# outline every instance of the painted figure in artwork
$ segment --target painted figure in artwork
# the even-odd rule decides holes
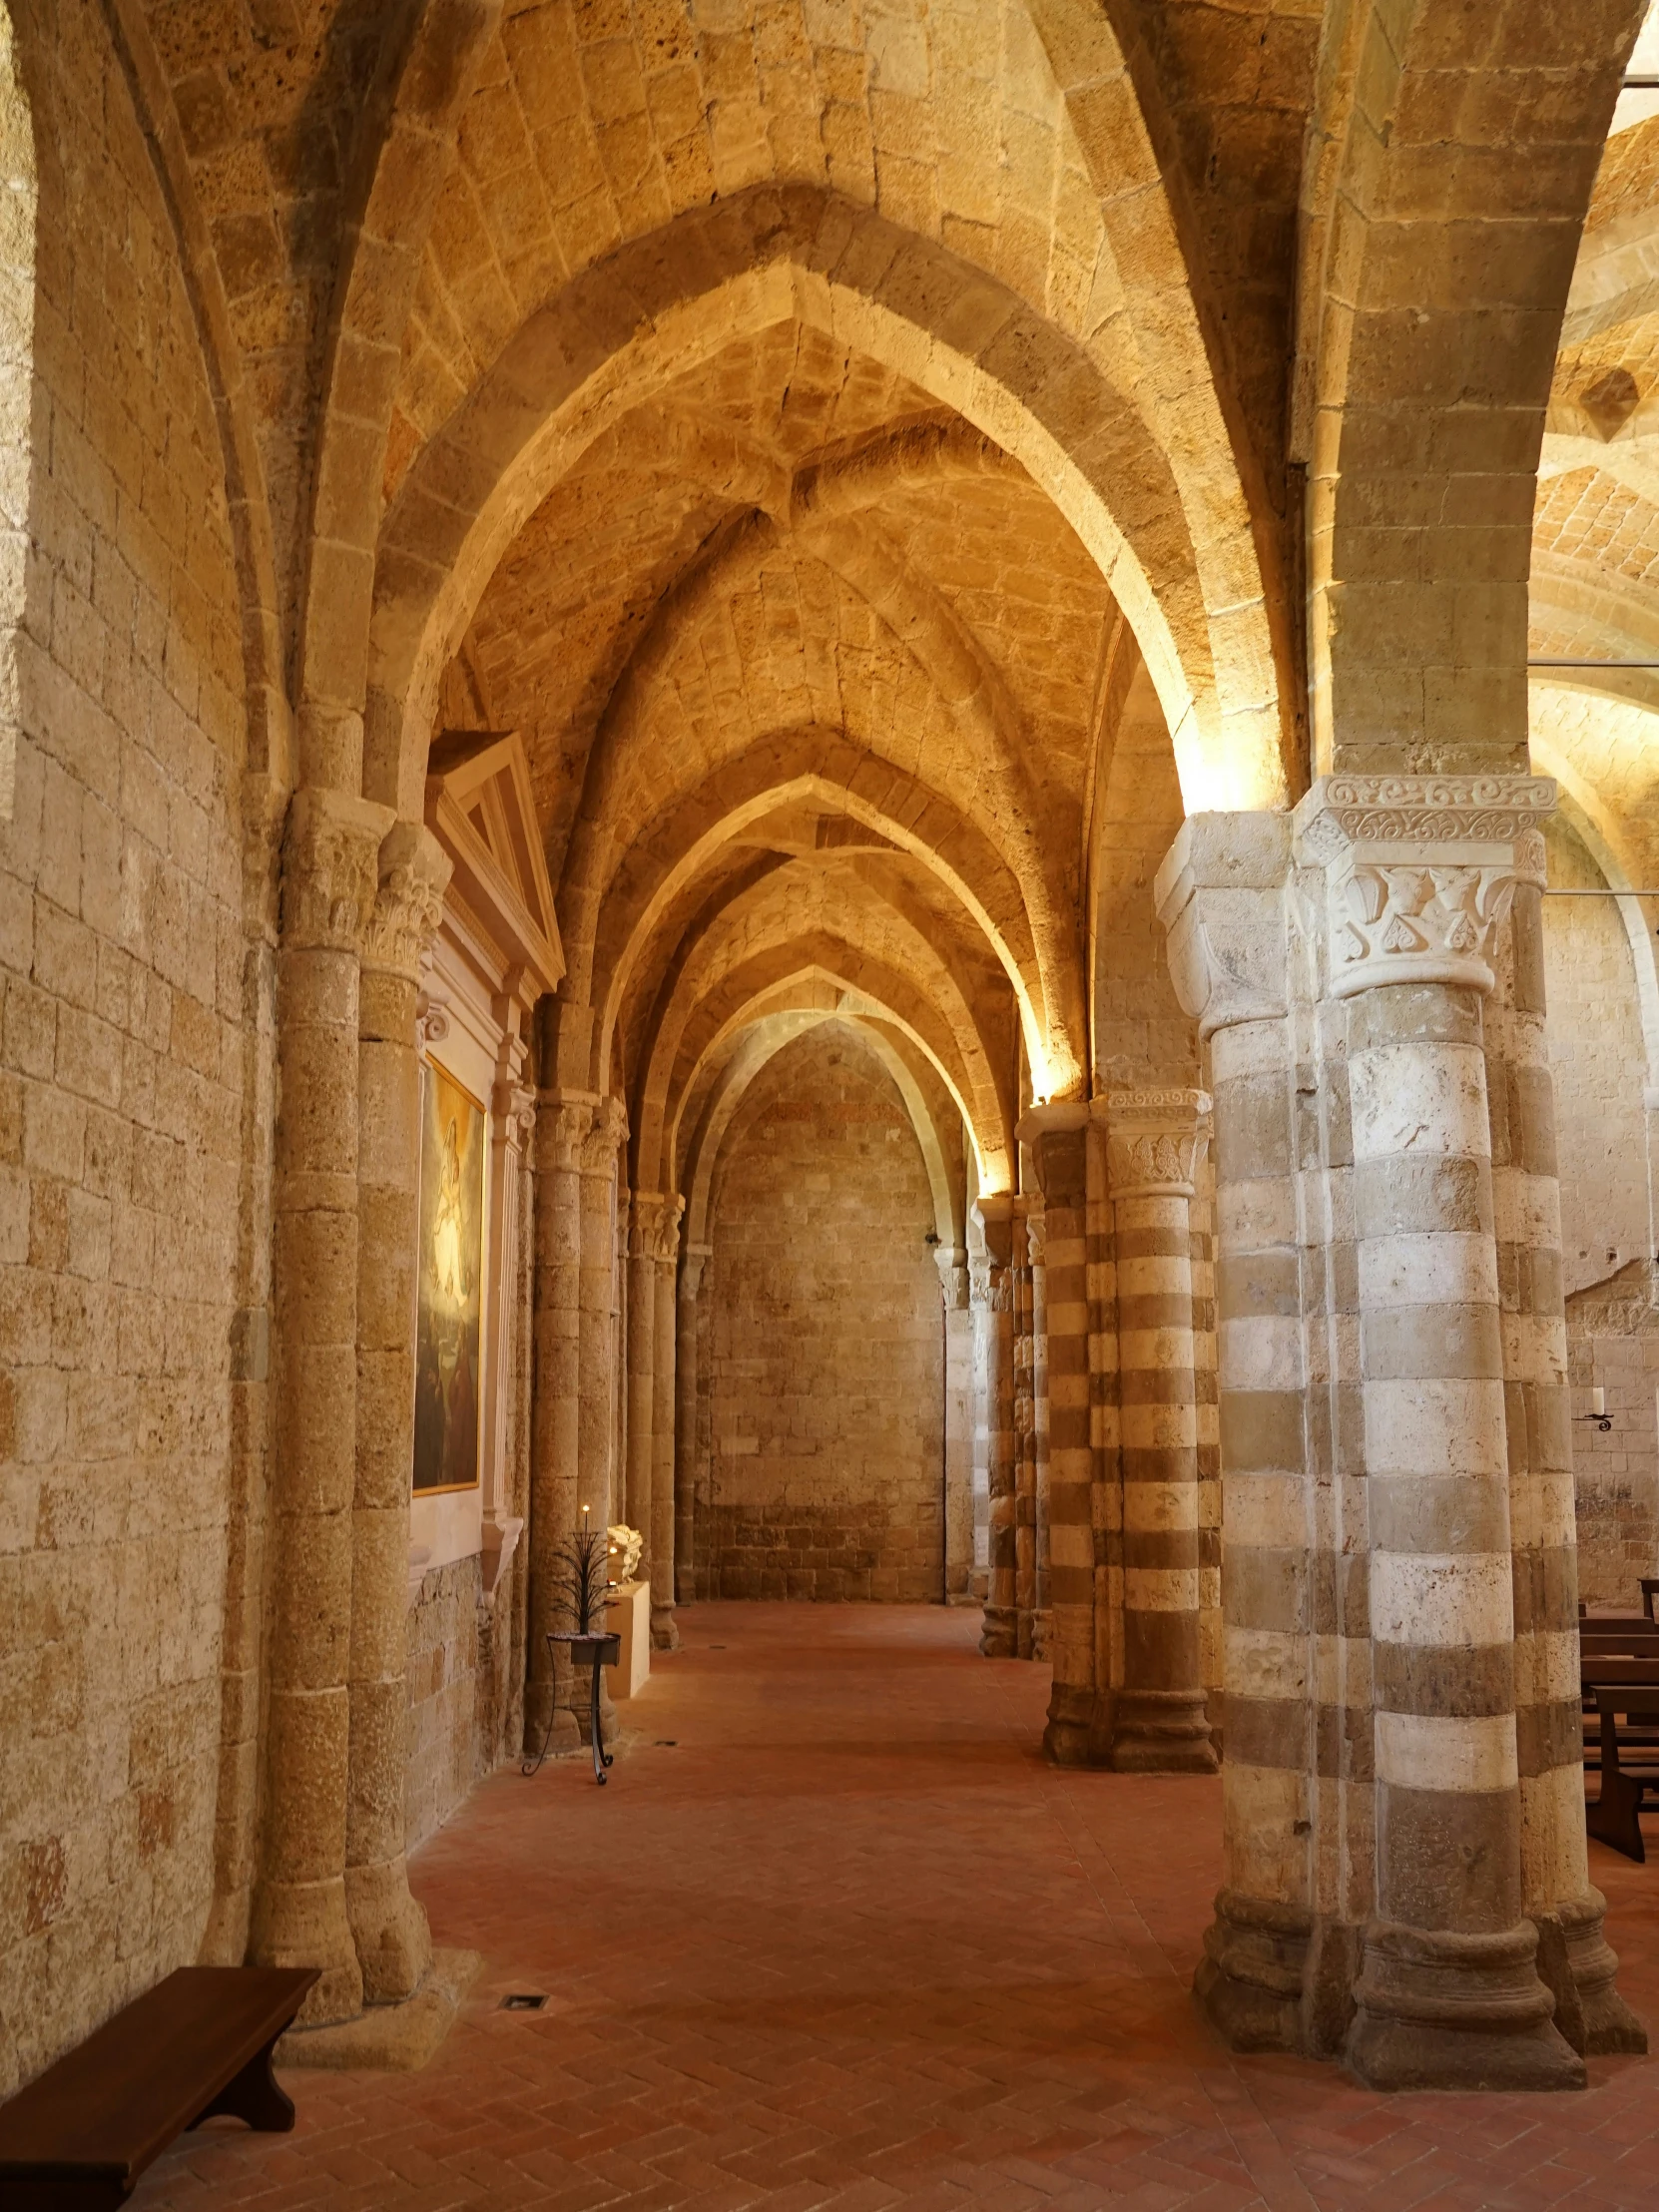
[[[416,1335],[413,1483],[416,1492],[467,1487],[478,1480],[480,1341],[486,1120],[482,1107],[441,1068],[430,1063],[423,1072],[422,1134]]]

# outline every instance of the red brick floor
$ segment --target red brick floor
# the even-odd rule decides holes
[[[976,1658],[976,1616],[927,1608],[707,1605],[681,1613],[685,1642],[629,1716],[638,1735],[602,1793],[579,1761],[493,1779],[418,1857],[414,1876],[439,1941],[482,1949],[488,1964],[448,2042],[420,2075],[288,2075],[300,2116],[290,2137],[254,2137],[217,2122],[160,2161],[132,2200],[137,2212],[241,2206],[422,2212],[469,2206],[870,2212],[889,2207],[1214,2212],[1659,2207],[1659,2061],[1594,2061],[1587,2096],[1373,2096],[1313,2062],[1232,2058],[1211,2039],[1187,1992],[1219,1868],[1219,1787],[1209,1781],[1056,1774],[1037,1755],[1047,1670]],[[1592,1876],[1609,1893],[1626,1993],[1659,2026],[1658,1865],[1639,1870],[1592,1844]],[[503,1992],[548,1991],[542,2014],[501,2012]]]

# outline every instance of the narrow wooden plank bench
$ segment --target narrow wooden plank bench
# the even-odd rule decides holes
[[[1630,1687],[1659,1688],[1659,1652],[1650,1643],[1624,1638],[1625,1650],[1585,1647],[1581,1638],[1581,1694],[1585,1720],[1584,1766],[1587,1773],[1594,1773],[1601,1765],[1602,1730],[1598,1728],[1597,1694],[1602,1687]],[[1650,1725],[1624,1729],[1622,1741],[1627,1748],[1645,1751],[1659,1744],[1659,1737]]]
[[[9,2212],[97,2212],[124,2203],[144,2169],[179,2135],[217,2113],[240,2117],[257,2130],[286,2131],[293,2126],[294,2107],[272,2074],[273,2049],[318,1976],[317,1968],[194,1967],[180,1968],[108,2021],[0,2108],[0,2204]]]
[[[1595,1690],[1601,1733],[1600,1796],[1586,1807],[1587,1833],[1639,1863],[1645,1863],[1645,1847],[1638,1819],[1645,1794],[1659,1794],[1659,1742],[1652,1733],[1659,1721],[1659,1684],[1637,1685],[1598,1684]],[[1621,1733],[1619,1716],[1638,1727]]]

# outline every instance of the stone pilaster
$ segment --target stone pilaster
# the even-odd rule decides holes
[[[966,1251],[941,1245],[933,1253],[940,1277],[944,1344],[944,1451],[945,1469],[942,1541],[944,1598],[947,1603],[966,1602],[971,1592],[974,1549],[973,1428],[972,1409],[973,1341]]]
[[[416,1299],[420,1082],[415,1015],[421,959],[438,928],[451,864],[424,827],[399,822],[379,848],[377,895],[362,946],[358,1014],[357,1403],[353,1510],[346,1895],[367,2002],[395,2002],[413,1993],[431,1959],[426,1915],[409,1894],[404,1855],[407,1720],[406,1625],[414,1386],[412,1325]]]
[[[1323,779],[1296,812],[1300,855],[1325,869],[1327,996],[1346,1004],[1370,1571],[1377,1821],[1376,1892],[1346,2050],[1355,2073],[1375,2087],[1561,2087],[1583,2082],[1583,2066],[1552,2024],[1553,1998],[1537,1972],[1537,1931],[1525,1914],[1515,1713],[1515,1648],[1503,1363],[1482,1012],[1493,983],[1493,944],[1514,890],[1517,845],[1535,837],[1553,788],[1532,778],[1341,778]]]
[[[562,1598],[561,1548],[571,1540],[580,1521],[580,1369],[581,1146],[591,1124],[595,1100],[583,1094],[546,1089],[538,1097],[536,1132],[536,1247],[534,1323],[535,1353],[529,1540],[528,1674],[525,1703],[526,1749],[537,1752],[546,1738],[550,1752],[574,1749],[581,1737],[572,1701],[578,1694],[565,1647],[547,1645],[548,1631],[571,1627]]]
[[[677,1598],[688,1603],[695,1597],[698,1396],[699,1392],[699,1302],[707,1265],[713,1254],[710,1244],[686,1244],[678,1284],[677,1317],[675,1456],[675,1529]]]
[[[976,1203],[985,1247],[982,1300],[976,1287],[976,1318],[981,1335],[986,1432],[988,1531],[987,1595],[980,1649],[985,1657],[1015,1657],[1017,1650],[1016,1581],[1016,1446],[1013,1403],[1014,1292],[1012,1257],[1012,1201],[1005,1193],[985,1196]]]
[[[1191,1206],[1197,1164],[1207,1140],[1208,1096],[1194,1089],[1115,1091],[1107,1099],[1108,1186],[1113,1204],[1118,1353],[1119,1462],[1122,1495],[1123,1677],[1113,1712],[1111,1764],[1121,1772],[1214,1772],[1217,1763],[1206,1710],[1200,1647],[1198,1432],[1194,1357]]]
[[[307,2026],[348,2018],[362,2007],[363,1979],[346,1899],[345,1875],[350,1716],[352,1512],[356,1483],[358,1206],[359,948],[378,890],[380,847],[393,819],[388,809],[329,792],[305,788],[291,801],[282,846],[277,1000],[279,1089],[275,1194],[276,1444],[271,1485],[272,1602],[263,1850],[249,1942],[256,1962],[317,1965],[322,1969],[300,2015]]]
[[[1094,1461],[1090,1435],[1089,1313],[1086,1259],[1088,1104],[1075,1102],[1034,1107],[1019,1122],[1019,1139],[1028,1146],[1042,1200],[1042,1303],[1034,1333],[1041,1353],[1034,1369],[1039,1437],[1046,1446],[1046,1592],[1050,1608],[1053,1681],[1044,1744],[1049,1756],[1061,1765],[1085,1765],[1091,1758],[1097,1694],[1095,1658],[1093,1493]]]

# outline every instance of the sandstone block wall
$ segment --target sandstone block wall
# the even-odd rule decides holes
[[[15,803],[0,827],[0,2095],[129,1996],[197,1953],[212,1900],[235,1336],[250,1376],[256,1328],[234,1331],[244,1170],[243,676],[235,573],[215,416],[173,234],[100,6],[62,0],[20,17],[20,52],[40,156],[33,401]],[[6,521],[16,527],[22,487],[8,471]]]
[[[486,1750],[482,1727],[493,1704],[491,1683],[480,1671],[480,1559],[475,1555],[427,1571],[407,1620],[408,1756],[405,1793],[406,1845],[410,1851],[443,1824],[495,1760]]]
[[[757,1080],[730,1134],[714,1204],[709,1299],[710,1449],[708,1495],[698,1508],[696,1579],[700,1594],[727,1597],[932,1601],[943,1593],[943,1321],[938,1271],[925,1237],[934,1224],[926,1171],[899,1094],[875,1058],[839,1029],[816,1032],[781,1051]]]
[[[1581,1596],[1593,1604],[1635,1604],[1640,1576],[1659,1573],[1659,1433],[1656,1429],[1655,1388],[1659,1382],[1659,1331],[1655,1314],[1645,1047],[1630,943],[1615,901],[1597,897],[1543,900],[1548,1032],[1555,1090],[1570,1382],[1575,1415],[1587,1411],[1591,1386],[1602,1386],[1614,1425],[1606,1433],[1581,1417],[1572,1422]],[[1576,838],[1562,826],[1549,834],[1550,882],[1558,886],[1592,886],[1603,880]]]

